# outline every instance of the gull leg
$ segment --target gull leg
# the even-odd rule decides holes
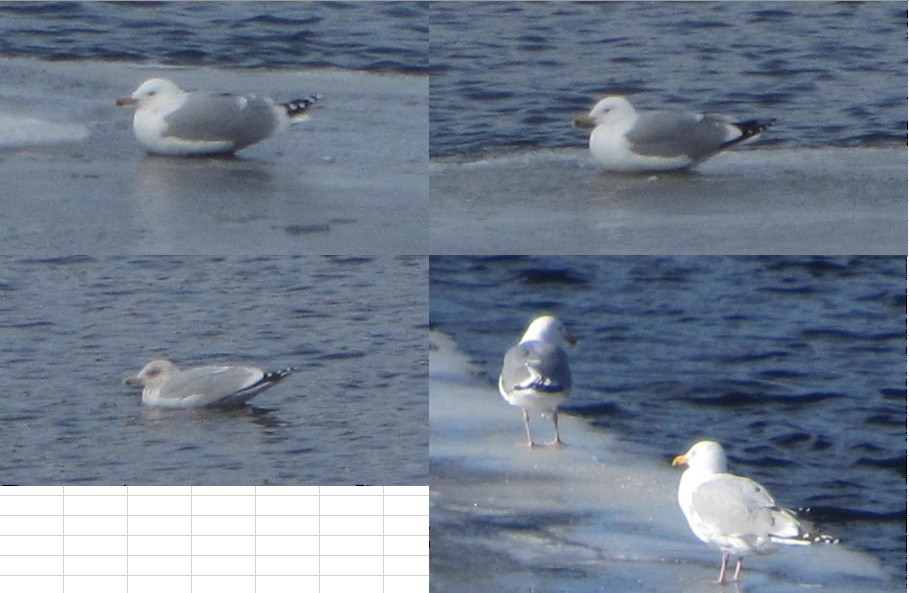
[[[742,567],[743,557],[739,557],[736,562],[735,573],[734,571],[733,581],[737,582],[739,579],[740,572]]]
[[[723,551],[722,561],[721,568],[719,576],[716,582],[717,584],[721,584],[725,583],[725,574],[729,556],[729,552]]]
[[[530,428],[530,418],[529,414],[526,409],[523,410],[523,414],[526,432],[527,438],[527,446],[533,448],[534,444],[532,440]]]
[[[548,442],[547,444],[552,445],[564,445],[560,438],[558,426],[558,418],[557,411],[554,411],[552,417],[555,432],[555,436],[554,440]]]

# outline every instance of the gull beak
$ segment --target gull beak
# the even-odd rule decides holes
[[[586,114],[584,114],[576,117],[573,121],[573,126],[580,128],[591,128],[596,126],[595,121]]]
[[[129,377],[128,377],[123,380],[123,384],[124,386],[128,386],[135,385],[140,383],[138,376],[131,376]]]
[[[115,102],[116,106],[122,106],[135,104],[138,101],[129,96],[118,98]]]
[[[687,458],[685,454],[681,454],[673,458],[672,463],[673,467],[687,464]]]

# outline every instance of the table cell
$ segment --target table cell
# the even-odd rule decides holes
[[[127,558],[124,554],[123,556],[64,556],[64,576],[93,575],[99,576],[116,575],[126,575],[127,571]]]
[[[116,516],[127,515],[127,497],[123,496],[119,497],[91,496],[78,496],[72,497],[68,496],[65,500],[64,505],[65,516]]]
[[[403,555],[402,556],[429,555],[429,540],[428,536],[384,536],[384,555],[391,556]]]
[[[173,536],[169,535],[157,536],[131,536],[128,536],[128,550],[130,556],[141,556],[145,555],[149,556],[166,555],[184,555],[189,556],[192,552],[192,537],[188,535],[183,535]]]
[[[9,516],[3,517],[0,521],[0,536],[35,535],[62,536],[63,532],[63,515],[57,516],[19,516],[13,517]]]
[[[228,556],[253,556],[256,552],[256,539],[254,535],[238,536],[198,536],[194,535],[192,538],[192,554],[198,556]]]
[[[188,486],[128,486],[127,490],[128,496],[186,496],[188,497],[192,495],[192,487]]]
[[[64,588],[63,576],[14,576],[0,575],[0,591],[21,592],[64,593]]]
[[[346,516],[355,515],[383,515],[383,500],[381,496],[321,496],[319,511],[321,516],[338,515]]]
[[[131,555],[128,560],[128,574],[132,575],[155,576],[159,575],[178,576],[190,576],[192,568],[192,560],[191,556],[135,556]]]
[[[294,516],[289,517],[267,516],[257,516],[255,523],[255,531],[257,535],[318,535],[320,528],[320,518],[317,516],[304,516],[300,517]]]
[[[0,486],[0,497],[12,496],[36,497],[40,496],[63,497],[63,486]]]
[[[18,496],[14,497],[10,496],[0,500],[0,516],[29,516],[52,515],[63,515],[64,503],[63,497],[41,496],[32,497]]]
[[[387,536],[390,535],[428,535],[429,531],[429,516],[385,516],[383,523],[383,534]]]
[[[256,492],[256,486],[191,486],[192,496],[245,496],[254,497]]]
[[[383,564],[381,556],[330,556],[322,555],[319,559],[319,574],[322,576],[343,576],[366,575],[382,576]]]
[[[194,555],[192,559],[192,575],[214,576],[239,575],[254,575],[255,571],[255,558],[252,556],[198,556]]]
[[[128,576],[128,593],[160,593],[165,590],[168,593],[192,593],[192,578],[189,576],[174,576],[154,575],[132,576]]]
[[[388,497],[391,496],[424,496],[428,497],[429,493],[429,485],[422,485],[420,486],[384,486],[383,491],[384,496]]]
[[[383,556],[383,547],[382,536],[320,536],[320,555],[344,555],[351,556],[370,555]]]
[[[257,575],[255,581],[255,593],[282,593],[296,592],[319,593],[319,576],[265,576]],[[134,593],[131,589],[130,593]]]
[[[383,486],[320,486],[320,496],[382,496],[384,491]]]
[[[70,576],[68,575],[64,577],[65,589],[65,593],[123,593],[126,589],[128,582],[126,576],[83,575],[77,576]]]
[[[76,516],[74,517],[64,516],[64,534],[69,535],[126,535],[127,531],[127,516],[106,516],[102,517],[82,516]]]
[[[256,593],[256,578],[253,576],[192,576],[192,593]]]
[[[257,535],[255,541],[255,549],[258,556],[280,555],[319,556],[319,536],[263,536]]]
[[[383,593],[383,576],[321,576],[320,583],[319,593],[349,593],[353,591],[357,593]]]
[[[322,535],[383,535],[383,517],[379,516],[324,516],[320,518],[319,533]]]
[[[257,576],[262,575],[311,575],[318,576],[320,568],[319,558],[316,556],[258,556],[255,563],[256,569],[255,573]]]
[[[255,514],[259,516],[277,515],[286,516],[298,516],[303,515],[318,516],[320,512],[319,498],[308,496],[271,496],[269,497],[257,497],[255,507]]]
[[[64,547],[63,544],[63,537],[58,535],[47,535],[27,536],[22,535],[18,536],[0,536],[0,555],[30,555],[41,556],[62,555]]]
[[[320,493],[318,486],[255,486],[255,492],[257,497],[270,496],[311,496],[318,497]]]
[[[189,535],[192,531],[192,517],[188,516],[139,516],[141,517],[130,516],[128,519],[128,533],[132,535]]]
[[[187,516],[192,514],[192,499],[188,497],[166,496],[141,496],[134,497],[130,496],[128,500],[129,516]]]
[[[63,537],[63,545],[64,555],[99,555],[106,556],[127,555],[127,538],[125,535],[85,536],[70,536],[68,535]]]
[[[0,556],[0,575],[15,576],[41,576],[64,575],[64,570],[63,556]]]
[[[255,505],[256,501],[254,496],[198,496],[194,495],[192,498],[192,514],[195,516],[236,516],[245,515],[254,516],[256,513]]]
[[[391,516],[401,515],[405,516],[429,516],[429,501],[428,497],[407,496],[386,496],[384,499],[384,516]]]
[[[429,576],[399,576],[393,575],[384,577],[384,591],[399,593],[429,593]],[[133,593],[131,589],[129,593]]]
[[[385,556],[383,560],[383,574],[387,576],[392,575],[415,576],[414,575],[429,575],[429,554],[420,556]]]
[[[63,486],[63,492],[65,497],[85,496],[107,496],[114,497],[127,495],[127,486]]]
[[[206,516],[200,517],[195,515],[192,519],[192,533],[195,535],[253,535],[255,532],[255,516]]]

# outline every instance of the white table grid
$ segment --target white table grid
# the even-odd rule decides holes
[[[426,593],[429,589],[428,486],[196,486],[174,487],[142,486],[55,486],[39,487],[3,486],[0,495],[0,591],[30,591],[42,593],[161,593],[291,593],[295,592],[320,593]]]

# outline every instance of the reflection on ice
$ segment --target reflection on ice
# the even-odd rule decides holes
[[[444,335],[432,334],[430,342],[430,450],[433,590],[442,593],[473,593],[477,591],[526,592],[732,591],[770,593],[817,587],[825,591],[898,590],[874,558],[842,546],[787,548],[774,555],[748,557],[743,583],[722,588],[713,583],[718,555],[691,535],[675,499],[680,473],[670,467],[671,452],[663,459],[640,459],[629,446],[566,415],[561,425],[566,448],[525,448],[520,438],[519,419],[500,399],[493,385],[477,380],[465,356]]]

